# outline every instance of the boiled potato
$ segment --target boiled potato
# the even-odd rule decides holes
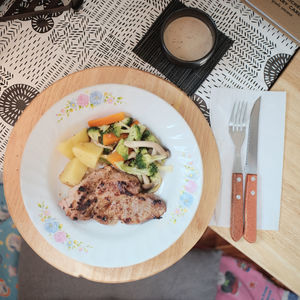
[[[89,137],[87,133],[87,129],[82,129],[82,130],[67,140],[60,143],[57,148],[63,155],[70,159],[72,159],[74,156],[72,149],[76,144],[83,142],[87,142],[89,141]]]
[[[61,182],[67,185],[72,186],[79,184],[85,174],[87,170],[87,166],[82,163],[77,157],[74,158],[68,162],[62,173],[60,174],[59,178]]]
[[[69,140],[59,143],[59,144],[57,148],[59,152],[60,150],[61,154],[62,154],[68,158],[71,159],[75,156],[74,155],[72,151],[72,147],[74,146],[72,140],[69,139]]]
[[[73,154],[84,164],[88,167],[93,168],[95,168],[100,157],[103,151],[103,148],[99,147],[90,141],[89,143],[80,143],[76,145],[72,148]]]

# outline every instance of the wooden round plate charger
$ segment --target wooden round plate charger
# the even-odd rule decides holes
[[[17,228],[24,239],[37,254],[50,264],[64,272],[77,277],[81,276],[87,279],[100,282],[113,283],[127,282],[144,278],[155,274],[167,268],[182,258],[195,244],[199,240],[209,223],[215,207],[220,187],[220,164],[217,146],[210,127],[200,111],[189,97],[174,85],[149,73],[125,67],[99,67],[74,73],[56,82],[36,97],[25,110],[14,127],[7,147],[4,166],[4,185],[5,195],[10,213]],[[182,235],[173,245],[163,252],[151,259],[141,263],[127,267],[111,268],[94,267],[74,260],[61,253],[47,242],[34,226],[25,208],[22,198],[20,183],[20,169],[23,151],[30,133],[43,114],[57,101],[79,89],[106,83],[124,84],[144,89],[155,94],[169,103],[177,110],[189,125],[197,141],[202,156],[204,178],[201,199],[193,220]]]

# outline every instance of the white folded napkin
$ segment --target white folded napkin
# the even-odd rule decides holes
[[[244,90],[221,88],[212,89],[210,113],[211,126],[216,139],[220,155],[222,172],[220,196],[212,219],[210,225],[214,225],[222,227],[230,227],[231,187],[232,168],[234,159],[234,145],[229,134],[228,128],[228,124],[232,108],[235,101],[240,100],[244,100],[248,102],[247,113],[247,127],[245,139],[242,149],[242,160],[243,166],[245,166],[247,145],[248,128],[251,110],[254,102],[261,96],[260,114],[259,121],[258,154],[258,168],[257,172],[258,178],[257,185],[257,229],[272,230],[279,230],[280,208],[284,146],[285,116],[286,92],[267,92]]]

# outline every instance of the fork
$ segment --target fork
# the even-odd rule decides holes
[[[247,103],[244,101],[237,101],[234,105],[231,114],[229,122],[229,133],[233,142],[235,146],[235,152],[233,168],[232,175],[232,182],[231,205],[231,211],[230,230],[231,236],[234,241],[238,241],[242,237],[243,233],[243,228],[244,224],[243,215],[244,206],[243,197],[243,170],[241,160],[241,148],[243,144],[245,137],[246,125],[245,120],[247,107]]]

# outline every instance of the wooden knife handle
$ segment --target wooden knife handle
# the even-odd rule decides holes
[[[255,174],[247,174],[246,178],[245,197],[245,224],[244,237],[247,241],[252,243],[256,241],[256,234],[257,228],[256,230],[257,220],[257,175]]]
[[[241,173],[233,173],[232,176],[232,187],[231,208],[231,225],[230,230],[231,236],[234,241],[238,241],[243,235],[243,210],[244,206],[243,199],[243,174]]]

